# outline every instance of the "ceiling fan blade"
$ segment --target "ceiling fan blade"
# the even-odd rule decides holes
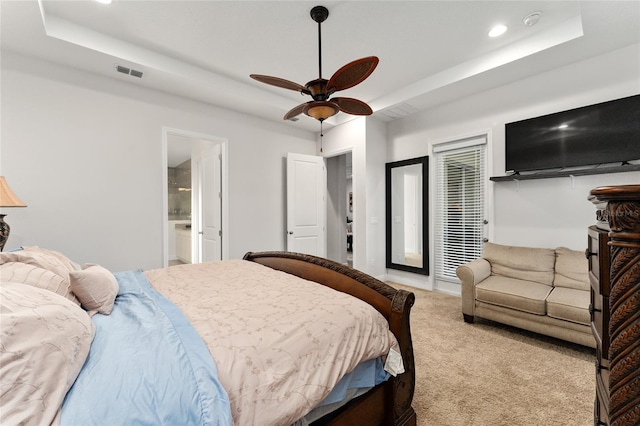
[[[356,115],[370,115],[374,112],[369,105],[364,102],[357,99],[344,97],[337,97],[332,99],[329,101],[336,103],[339,107],[341,111],[349,114]]]
[[[271,85],[300,92],[305,94],[309,94],[309,91],[303,86],[297,83],[284,79],[276,77],[263,75],[254,74],[250,74],[250,77],[260,82]]]
[[[284,119],[284,120],[288,120],[298,115],[303,113],[306,106],[307,106],[308,102],[299,105],[295,107],[285,114]]]
[[[370,56],[353,61],[345,65],[335,72],[328,82],[327,87],[333,92],[350,88],[364,81],[375,69],[378,64],[379,60],[376,56]]]

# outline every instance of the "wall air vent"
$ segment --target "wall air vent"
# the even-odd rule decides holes
[[[138,78],[142,78],[143,74],[143,72],[128,68],[123,66],[117,65],[115,65],[115,67],[116,71],[125,74],[133,76]]]

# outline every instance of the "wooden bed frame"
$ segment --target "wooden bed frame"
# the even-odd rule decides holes
[[[398,290],[368,275],[347,266],[325,259],[314,256],[289,252],[247,252],[243,260],[252,261],[330,287],[358,298],[368,303],[376,309],[387,319],[390,329],[397,338],[402,354],[405,372],[375,387],[365,394],[353,400],[334,412],[314,422],[312,426],[329,425],[379,425],[416,426],[416,414],[411,405],[415,386],[415,368],[410,326],[410,312],[415,300],[414,294],[403,290]]]

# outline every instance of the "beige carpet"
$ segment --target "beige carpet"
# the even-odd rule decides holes
[[[507,425],[511,426],[552,425],[564,426],[593,424],[593,403],[595,396],[594,350],[477,318],[475,324],[463,323],[459,297],[411,288],[389,283],[395,287],[410,290],[416,295],[416,303],[412,311],[411,323],[416,364],[416,389],[413,405],[417,413],[419,426],[486,426]]]

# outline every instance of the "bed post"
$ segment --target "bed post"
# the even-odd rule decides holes
[[[405,367],[405,372],[394,378],[393,383],[393,397],[394,405],[393,409],[394,425],[412,426],[416,425],[416,414],[411,404],[413,397],[415,386],[415,365],[409,319],[409,312],[415,301],[415,294],[402,290],[398,290],[392,301],[392,315],[390,319],[390,326],[398,340],[403,358],[403,362]]]

